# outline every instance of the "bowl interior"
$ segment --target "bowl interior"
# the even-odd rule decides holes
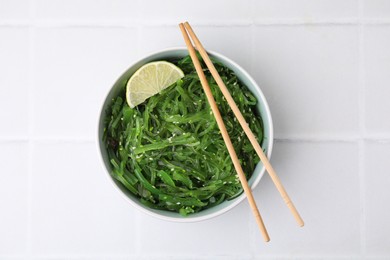
[[[180,58],[187,56],[189,52],[184,48],[175,48],[161,51],[150,55],[134,64],[126,71],[122,75],[116,82],[107,95],[103,105],[99,119],[98,132],[98,141],[101,157],[110,179],[130,203],[142,211],[146,213],[162,219],[178,222],[192,222],[207,219],[222,214],[235,206],[245,198],[244,193],[232,200],[224,202],[214,207],[184,217],[177,213],[152,209],[145,206],[119,182],[110,176],[111,167],[105,147],[102,141],[105,112],[107,107],[112,99],[118,95],[119,91],[126,83],[129,77],[139,68],[143,65],[149,62],[159,60],[166,60]],[[250,91],[255,95],[258,101],[257,106],[257,112],[261,115],[264,126],[264,139],[262,147],[266,152],[266,156],[270,157],[272,151],[273,139],[273,129],[271,115],[265,97],[256,83],[239,65],[227,58],[215,52],[209,52],[209,56],[220,62],[234,71],[243,84],[247,86]],[[263,165],[260,161],[256,167],[251,178],[248,181],[249,185],[253,188],[257,185],[263,175],[265,170]]]

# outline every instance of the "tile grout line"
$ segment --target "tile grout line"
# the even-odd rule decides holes
[[[30,79],[28,95],[29,108],[28,115],[28,164],[28,178],[27,176],[28,182],[27,197],[28,203],[28,208],[27,239],[27,252],[28,256],[31,256],[32,248],[32,179],[33,153],[33,146],[34,146],[32,138],[31,139],[32,133],[33,119],[32,104],[33,100],[32,96],[33,78],[32,80],[33,75],[32,70],[33,66],[31,65],[32,61],[32,56],[33,56],[32,52],[33,46],[32,42],[34,37],[34,29],[30,27],[29,34],[30,41],[29,43],[30,47],[29,53],[30,59],[29,64],[30,62],[29,69]]]
[[[365,199],[366,195],[365,182],[364,184],[365,178],[365,141],[361,139],[358,143],[358,167],[359,185],[360,195],[359,193],[360,205],[360,250],[361,256],[366,256],[366,212]]]
[[[135,240],[135,253],[136,255],[140,255],[141,251],[141,239],[140,241],[141,227],[142,222],[141,219],[140,214],[137,213],[135,217],[135,235],[136,239]],[[136,45],[137,53],[139,53],[141,49],[141,37],[143,30],[143,26],[139,24],[138,24],[136,28],[136,35],[137,41]],[[136,3],[138,9],[141,10],[139,13],[138,11],[136,15],[137,20],[139,20],[142,13],[141,2],[141,0],[137,0]]]
[[[34,54],[33,53],[34,45],[33,45],[35,29],[31,26],[29,29],[29,84],[28,89],[29,87],[28,94],[28,141],[28,175],[27,180],[28,186],[27,193],[28,207],[27,239],[27,255],[31,257],[32,247],[32,181],[33,151],[33,142],[32,138],[33,132],[33,108],[32,110],[33,104],[33,89],[32,91],[33,85],[33,58]]]
[[[255,59],[253,53],[254,53],[255,45],[255,27],[254,23],[255,17],[255,0],[251,0],[250,2],[251,10],[251,16],[250,16],[252,23],[250,26],[250,53],[253,55],[250,55],[250,61],[249,72],[253,77],[255,73],[254,68],[255,68],[254,63]],[[251,256],[254,256],[256,251],[256,235],[255,230],[252,223],[248,216],[247,223],[249,231],[249,239],[250,239],[249,243],[249,247],[250,251],[249,252]]]
[[[27,243],[26,245],[27,259],[32,259],[32,243],[33,239],[32,230],[33,221],[32,220],[32,204],[33,182],[32,184],[33,176],[33,159],[34,143],[33,139],[34,113],[34,90],[34,72],[35,52],[34,54],[35,46],[35,32],[34,19],[35,15],[34,0],[29,0],[29,64],[28,71],[29,69],[28,102],[28,167],[28,174],[27,181],[28,185],[27,194],[27,204],[28,208],[27,215]]]
[[[276,136],[273,140],[280,142],[291,142],[320,143],[324,142],[339,143],[357,143],[361,141],[365,142],[366,141],[381,143],[390,143],[390,136],[370,136],[359,138],[361,137],[345,136],[328,136],[324,137],[318,136],[282,136]],[[0,143],[26,143],[30,142],[39,143],[47,143],[51,144],[56,143],[92,143],[96,142],[95,138],[85,137],[58,137],[54,136],[42,137],[14,137],[0,136]]]
[[[358,32],[358,99],[359,121],[360,136],[366,136],[365,119],[365,110],[366,106],[365,101],[365,66],[364,43],[365,39],[364,34],[364,27],[365,25],[363,20],[364,10],[364,4],[363,0],[358,0],[358,15],[359,19]],[[365,203],[366,199],[365,176],[365,140],[361,137],[358,143],[358,167],[360,198],[360,251],[362,257],[366,256],[366,210]]]
[[[126,20],[92,20],[88,21],[82,20],[36,20],[32,21],[28,18],[23,20],[4,20],[0,21],[0,27],[28,27],[32,25],[41,28],[72,28],[77,27],[100,28],[138,28],[139,26],[148,27],[167,27],[176,26],[179,21],[175,22],[171,21],[163,23],[154,21],[138,22],[138,21],[130,22]],[[361,18],[317,20],[309,22],[299,18],[293,19],[287,19],[269,18],[271,19],[249,20],[244,22],[236,21],[208,22],[210,21],[192,22],[193,25],[198,26],[218,27],[243,26],[243,27],[252,25],[259,26],[327,26],[358,25],[362,24],[367,25],[382,25],[386,26],[390,25],[390,19],[385,18],[379,19]]]

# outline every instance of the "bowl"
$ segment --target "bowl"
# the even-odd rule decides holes
[[[171,48],[155,52],[137,61],[126,70],[109,90],[102,105],[98,122],[98,149],[103,166],[108,177],[115,187],[130,204],[139,210],[152,216],[161,219],[176,222],[194,222],[209,219],[220,215],[232,209],[246,198],[244,193],[234,199],[227,201],[215,206],[187,216],[182,216],[178,213],[160,210],[152,209],[144,205],[119,182],[110,175],[111,167],[105,146],[102,140],[104,125],[105,112],[112,99],[118,95],[119,90],[123,84],[138,68],[147,63],[153,61],[181,58],[188,55],[187,48]],[[270,158],[273,145],[273,125],[270,111],[265,97],[260,88],[250,75],[241,67],[235,62],[223,55],[213,51],[208,51],[210,57],[220,62],[235,72],[240,80],[256,97],[258,101],[257,106],[257,111],[262,117],[264,128],[264,138],[262,146],[268,158]],[[255,168],[252,177],[247,181],[253,190],[257,185],[264,174],[265,168],[260,161]]]

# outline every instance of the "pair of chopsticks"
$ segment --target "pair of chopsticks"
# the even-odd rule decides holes
[[[215,68],[206,51],[191,27],[188,22],[178,24],[182,33],[190,55],[193,62],[211,108],[214,115],[231,158],[247,198],[263,237],[267,243],[270,239],[255,201],[250,187],[249,186],[233,146],[218,108],[211,91],[207,80],[200,63],[197,57],[196,52],[189,37],[189,34],[196,48],[200,54],[228,103],[243,129],[270,176],[275,185],[297,222],[299,226],[303,226],[304,222],[295,207],[293,203],[288,195],[276,173],[248,125],[234,101],[223,81]]]

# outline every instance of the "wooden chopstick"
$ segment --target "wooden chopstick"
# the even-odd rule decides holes
[[[245,133],[248,137],[252,145],[257,153],[275,185],[294,217],[299,226],[304,226],[304,222],[294,205],[282,184],[280,180],[268,159],[264,153],[261,147],[240,111],[220,76],[215,68],[206,51],[187,21],[184,25],[190,35],[197,49],[207,66],[213,77],[216,81],[218,85],[239,122],[243,129]]]
[[[192,60],[196,69],[197,73],[199,77],[203,88],[216,120],[221,133],[224,140],[233,163],[236,170],[249,203],[251,207],[257,223],[260,229],[264,239],[267,243],[270,239],[264,224],[250,188],[247,181],[232,143],[227,131],[221,115],[218,108],[211,91],[209,85],[197,56],[194,48],[190,40],[186,30],[181,22],[179,25]]]

